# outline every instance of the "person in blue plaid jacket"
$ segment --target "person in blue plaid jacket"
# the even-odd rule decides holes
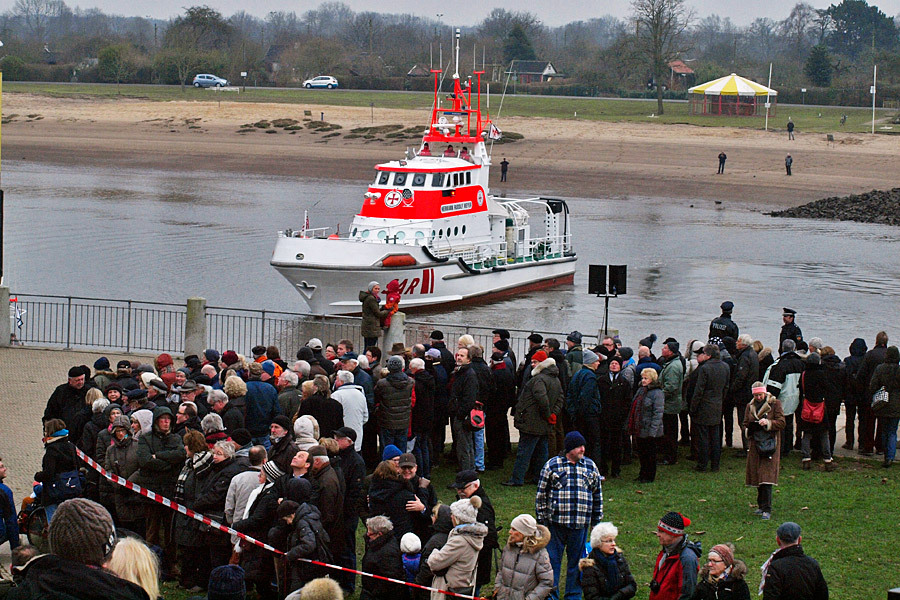
[[[602,520],[603,515],[601,477],[598,469],[593,461],[585,456],[585,438],[576,430],[565,436],[565,453],[550,459],[542,468],[536,492],[535,507],[538,522],[548,527],[551,533],[551,539],[547,548],[554,573],[554,589],[550,597],[554,600],[558,600],[558,589],[563,553],[567,554],[567,576],[565,594],[565,600],[580,600],[582,593],[578,568],[578,561],[585,556],[585,546],[590,529]]]

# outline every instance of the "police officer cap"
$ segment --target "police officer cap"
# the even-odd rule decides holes
[[[785,307],[784,309],[783,307],[783,316],[792,316],[792,317],[796,315],[796,311],[790,308]]]
[[[734,306],[733,302],[729,301],[724,301],[720,306],[721,310],[724,312],[730,312],[733,310]]]

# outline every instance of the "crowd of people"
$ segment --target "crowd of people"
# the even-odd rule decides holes
[[[799,448],[803,469],[821,457],[826,471],[834,469],[835,420],[843,404],[847,413],[846,448],[858,441],[861,455],[883,452],[885,467],[893,462],[900,405],[900,354],[880,332],[871,351],[857,338],[843,361],[816,337],[806,342],[787,308],[778,353],[739,331],[727,301],[704,341],[665,339],[657,357],[655,334],[641,340],[636,353],[613,336],[588,349],[577,330],[560,340],[532,334],[523,360],[514,356],[508,331],[498,328],[487,351],[465,334],[449,349],[440,330],[408,348],[399,343],[385,357],[374,343],[358,353],[351,339],[328,345],[312,338],[288,364],[275,346],[256,346],[247,358],[232,350],[186,356],[180,368],[168,353],[148,364],[99,358],[92,367],[74,366],[49,398],[43,418],[45,451],[32,500],[47,513],[50,554],[35,556],[36,548],[20,545],[11,491],[0,486],[3,530],[13,549],[15,586],[10,598],[31,598],[60,584],[59,575],[102,565],[93,578],[118,576],[134,583],[109,592],[105,598],[158,596],[158,576],[213,599],[217,582],[237,578],[261,598],[299,598],[310,585],[319,592],[353,593],[359,584],[365,600],[442,594],[314,565],[313,560],[466,595],[477,595],[491,582],[498,598],[631,598],[638,588],[627,561],[616,548],[617,527],[603,520],[602,480],[621,476],[621,466],[638,457],[640,482],[653,483],[658,465],[674,465],[686,451],[697,472],[718,472],[723,445],[746,457],[746,483],[757,488],[757,515],[769,520],[781,460]],[[705,556],[685,531],[691,519],[671,511],[656,524],[661,549],[653,566],[650,599],[749,598],[744,566],[728,543],[715,545]],[[778,527],[778,549],[764,566],[763,598],[827,598],[827,586],[817,563],[802,552],[799,525],[788,522]],[[536,485],[534,510],[510,521],[506,544],[500,543],[494,505],[481,479],[484,470],[502,470],[511,456],[509,414],[520,437],[507,486]],[[77,447],[109,471],[285,552],[284,557],[171,510],[106,480],[75,456]],[[430,479],[434,466],[456,462],[453,503],[442,504]],[[79,545],[99,544],[91,558],[64,549],[60,535],[76,535]],[[114,561],[118,547],[133,554],[152,547],[147,560]],[[356,533],[363,526],[366,547],[357,552]],[[453,433],[450,455],[445,454],[447,425]],[[854,438],[854,417],[859,416],[859,436]],[[872,408],[872,396],[887,400]],[[565,590],[557,590],[564,571]]]

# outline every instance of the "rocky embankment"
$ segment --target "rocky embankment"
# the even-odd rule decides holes
[[[900,188],[894,188],[890,190],[875,190],[865,193],[840,197],[830,197],[792,208],[767,213],[772,216],[782,217],[840,220],[893,225],[900,225]]]

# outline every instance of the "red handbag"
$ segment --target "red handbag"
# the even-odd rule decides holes
[[[468,428],[473,431],[478,431],[484,429],[485,419],[483,404],[479,401],[475,401],[475,407],[470,412],[469,418],[467,422]]]
[[[816,402],[812,402],[805,397],[804,397],[802,402],[801,417],[802,420],[808,423],[818,424],[823,422],[825,413],[825,405],[824,401]],[[801,382],[804,378],[805,373],[801,375]]]

